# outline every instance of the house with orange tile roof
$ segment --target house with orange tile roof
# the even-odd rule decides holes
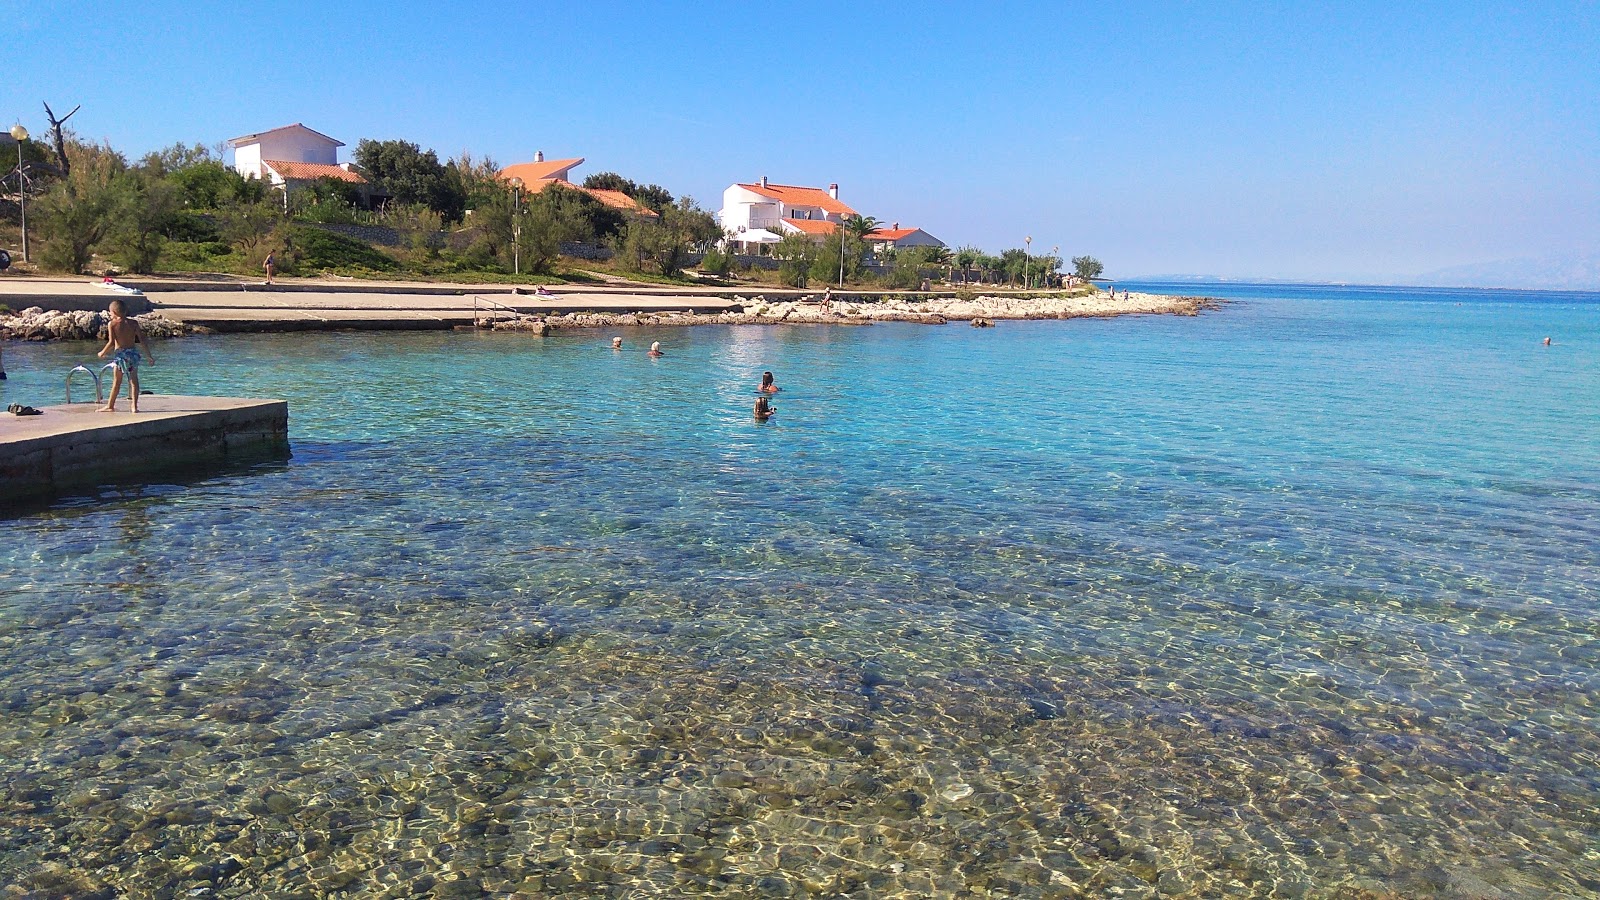
[[[348,163],[340,164],[337,159],[337,148],[345,146],[342,142],[309,128],[300,123],[233,138],[228,142],[235,152],[234,169],[247,178],[256,178],[286,191],[296,182],[304,182],[326,177],[356,185],[365,185],[366,181],[360,174],[351,170]]]
[[[915,247],[946,247],[945,243],[920,228],[901,228],[897,221],[888,228],[876,229],[864,235],[864,241],[873,247],[874,252],[881,252],[885,250]]]
[[[782,234],[805,233],[820,241],[835,229],[844,218],[858,213],[838,199],[838,184],[830,184],[828,189],[772,183],[764,175],[757,183],[735,183],[724,191],[723,205],[718,215],[723,228],[737,241],[739,234],[759,229]]]
[[[535,158],[532,162],[514,164],[506,167],[498,173],[499,177],[509,183],[513,178],[520,179],[524,190],[531,194],[540,192],[554,185],[558,185],[585,193],[605,204],[626,214],[645,219],[660,218],[656,212],[639,203],[632,197],[620,191],[589,188],[573,183],[569,176],[570,171],[585,162],[583,157],[546,161],[542,151],[536,151]]]

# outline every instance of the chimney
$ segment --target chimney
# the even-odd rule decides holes
[[[762,175],[760,180],[760,184],[762,188],[768,188],[768,176]]]
[[[829,192],[832,199],[837,200],[839,187],[837,183],[832,183],[829,187]]]
[[[536,151],[534,162],[544,162],[544,155],[541,149],[540,151]]]

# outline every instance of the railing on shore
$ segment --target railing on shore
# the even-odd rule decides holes
[[[514,308],[485,297],[474,295],[474,312],[473,321],[474,327],[482,327],[486,315],[490,324],[497,320],[498,316],[503,313],[510,319],[517,319],[522,314]],[[487,313],[480,313],[480,305],[487,308]]]

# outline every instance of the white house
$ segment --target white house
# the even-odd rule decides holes
[[[725,190],[719,221],[735,242],[739,240],[738,234],[759,230],[785,234],[806,233],[820,240],[835,229],[845,217],[856,215],[856,211],[838,199],[838,184],[831,184],[826,191],[819,188],[776,184],[763,176],[758,183],[735,183]]]
[[[875,253],[888,249],[896,249],[916,247],[945,247],[945,243],[920,228],[901,228],[897,221],[887,229],[881,228],[865,234],[864,241],[873,246]]]
[[[297,123],[268,131],[240,136],[229,141],[235,152],[234,169],[247,178],[258,178],[280,188],[294,181],[308,181],[326,177],[354,184],[366,184],[364,178],[337,160],[337,148],[345,145],[339,141]]]

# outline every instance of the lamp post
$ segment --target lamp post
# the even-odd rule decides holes
[[[1029,265],[1031,261],[1031,236],[1025,236],[1025,254],[1024,277],[1023,286],[1024,290],[1028,289],[1029,283]]]
[[[840,236],[840,256],[839,285],[842,289],[844,285],[845,261],[845,228],[842,216],[838,228]]]
[[[29,136],[27,129],[19,124],[15,124],[10,130],[10,135],[18,142],[18,162],[17,169],[18,181],[19,203],[21,218],[21,245],[23,261],[28,263],[29,257],[25,199],[26,195],[25,178],[23,170],[23,145]]]
[[[522,179],[514,176],[510,181],[514,196],[514,203],[512,229],[514,256],[514,273],[520,276],[520,232],[521,228],[520,215],[520,196],[524,183]]]
[[[1055,272],[1054,264],[1058,262],[1057,257],[1059,250],[1059,246],[1052,246],[1050,256],[1053,264],[1050,275]]]

